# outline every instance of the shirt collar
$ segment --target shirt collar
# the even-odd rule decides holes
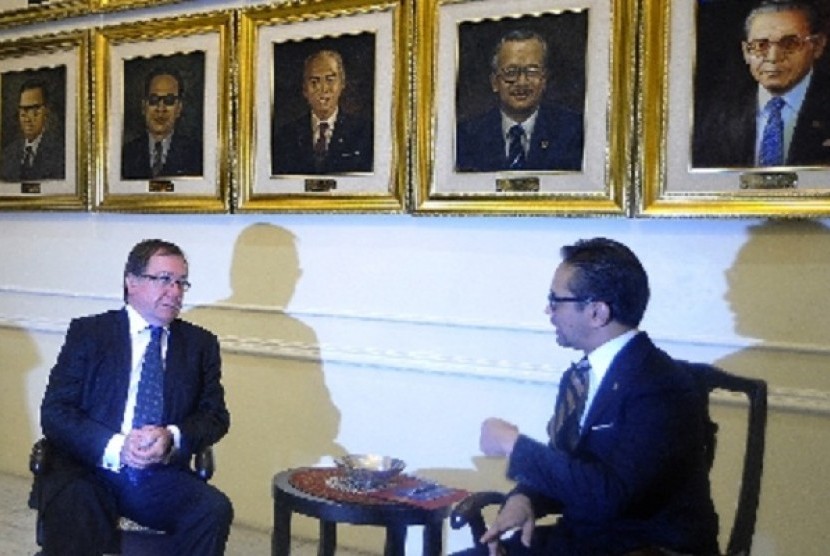
[[[632,329],[606,342],[591,352],[587,357],[591,366],[589,383],[592,390],[599,386],[615,357],[634,336],[640,332],[636,329]]]
[[[518,122],[509,117],[503,112],[501,112],[501,119],[503,136],[507,137],[509,130],[515,125],[521,125],[528,137],[532,135],[538,115],[538,107],[532,114],[532,115],[522,122]]]
[[[322,119],[312,112],[312,127],[315,132],[319,128],[319,124],[324,122],[328,124],[329,130],[333,130],[339,113],[339,106],[330,117],[326,119]]]
[[[779,96],[785,101],[785,105],[797,113],[800,109],[805,97],[811,81],[812,75],[812,70],[795,86],[786,93]],[[759,112],[762,112],[768,101],[774,96],[768,90],[763,87],[759,87],[758,101],[759,103]]]
[[[126,303],[125,308],[128,316],[130,336],[132,337],[147,330],[151,325],[139,314],[137,310],[130,305]],[[167,326],[162,327],[167,330]]]

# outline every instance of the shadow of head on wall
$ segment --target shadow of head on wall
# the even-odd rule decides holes
[[[209,329],[220,337],[223,351],[223,376],[233,423],[231,434],[240,444],[239,450],[247,452],[248,465],[258,465],[271,471],[316,463],[322,457],[339,455],[345,452],[336,442],[340,424],[340,412],[333,402],[325,380],[318,341],[315,330],[287,310],[301,274],[296,238],[289,230],[271,224],[257,223],[243,229],[235,242],[230,275],[232,294],[226,299],[191,309],[184,318]]]
[[[736,333],[744,337],[759,340],[761,349],[742,350],[724,359],[721,363],[739,372],[748,364],[756,365],[758,361],[751,354],[760,355],[763,351],[765,360],[772,365],[775,352],[785,353],[791,349],[809,351],[811,347],[826,344],[827,331],[830,327],[830,297],[828,293],[827,278],[830,274],[830,229],[819,221],[809,220],[768,220],[749,228],[749,239],[739,251],[734,262],[726,272],[728,288],[725,298],[734,314]],[[757,368],[749,374],[757,374],[762,370]]]

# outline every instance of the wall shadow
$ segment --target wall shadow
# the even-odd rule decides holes
[[[4,392],[4,401],[0,415],[0,438],[4,438],[2,454],[0,452],[0,470],[19,476],[28,476],[28,457],[33,443],[40,435],[39,418],[39,406],[45,384],[43,378],[37,370],[41,360],[34,341],[29,332],[17,326],[2,326],[0,330],[0,358],[3,362],[3,371],[0,375],[0,391]]]
[[[830,512],[819,494],[825,488],[821,479],[830,448],[830,429],[827,413],[811,411],[786,398],[799,398],[787,393],[783,399],[774,392],[830,391],[830,376],[827,372],[830,356],[827,352],[827,332],[830,328],[830,301],[828,297],[827,278],[830,274],[830,228],[816,220],[770,220],[750,227],[748,240],[741,248],[726,274],[728,287],[725,297],[734,315],[735,332],[745,338],[752,339],[757,343],[720,358],[713,363],[727,371],[767,381],[771,394],[767,428],[764,469],[753,553],[759,556],[785,554],[822,554],[825,548],[816,546],[814,535],[830,517]],[[745,409],[731,404],[713,406],[713,417],[720,423],[718,456],[712,474],[713,494],[718,508],[730,508],[721,514],[722,544],[724,524],[729,524],[737,494],[742,453],[745,440]]]
[[[336,441],[340,425],[340,412],[333,402],[325,382],[317,337],[313,329],[284,310],[289,304],[301,275],[296,239],[288,230],[269,224],[254,224],[243,230],[236,240],[230,272],[232,294],[226,299],[188,310],[182,317],[215,332],[223,342],[223,381],[231,417],[231,431],[217,446],[217,482],[224,488],[223,481],[232,483],[227,487],[236,507],[238,521],[258,522],[270,516],[270,482],[275,473],[288,468],[314,465],[322,458],[344,454],[345,450]]]

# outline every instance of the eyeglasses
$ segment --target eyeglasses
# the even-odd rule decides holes
[[[162,96],[154,94],[150,94],[147,99],[148,105],[153,106],[158,106],[161,102],[166,106],[173,106],[179,100],[179,96],[171,93],[166,95]]]
[[[756,56],[766,56],[772,47],[776,45],[783,54],[789,54],[801,50],[807,43],[816,39],[817,35],[809,35],[805,37],[801,37],[796,35],[787,35],[776,41],[768,39],[756,39],[745,42],[746,47],[749,52]]]
[[[512,84],[519,80],[520,77],[523,73],[528,81],[538,81],[543,77],[545,72],[543,68],[535,65],[529,66],[510,66],[506,68],[501,68],[498,72],[499,77],[505,82]]]
[[[43,104],[31,104],[33,105],[18,106],[18,111],[20,115],[30,115],[38,113],[44,106]]]
[[[553,311],[557,304],[569,302],[580,303],[587,303],[593,301],[591,297],[558,297],[554,292],[550,292],[547,298],[549,310]]]
[[[188,291],[192,285],[187,279],[175,279],[170,275],[163,274],[159,275],[141,274],[140,276],[153,282],[157,286],[167,289],[174,284],[181,288],[184,291]]]

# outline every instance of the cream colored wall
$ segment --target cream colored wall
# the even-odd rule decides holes
[[[576,354],[557,347],[542,309],[559,246],[581,237],[604,235],[626,242],[639,253],[650,273],[654,295],[643,326],[661,346],[678,357],[714,362],[730,370],[768,380],[772,393],[764,479],[754,555],[823,555],[823,524],[830,518],[823,467],[830,456],[830,376],[828,372],[826,276],[830,275],[830,234],[824,222],[514,218],[414,218],[407,216],[192,216],[0,213],[0,343],[1,471],[25,476],[28,448],[39,432],[37,407],[70,317],[119,306],[123,258],[134,242],[151,235],[174,239],[189,253],[193,284],[183,316],[216,330],[223,343],[225,382],[233,418],[231,432],[216,448],[219,468],[215,481],[235,502],[238,522],[268,530],[271,518],[270,480],[274,473],[289,467],[322,463],[343,452],[380,452],[403,457],[411,472],[470,489],[505,487],[502,460],[480,457],[477,440],[479,422],[489,415],[505,416],[533,436],[543,437],[559,373]],[[722,513],[734,504],[735,465],[742,433],[725,429],[721,460],[714,474],[715,498]],[[368,549],[382,546],[380,532],[361,528],[340,533],[341,543]],[[467,540],[462,533],[449,532],[446,546],[458,550]],[[297,532],[316,537],[314,522],[297,518]],[[740,418],[736,408],[726,405],[716,411],[729,423]],[[410,550],[418,548],[418,534],[411,534]]]

